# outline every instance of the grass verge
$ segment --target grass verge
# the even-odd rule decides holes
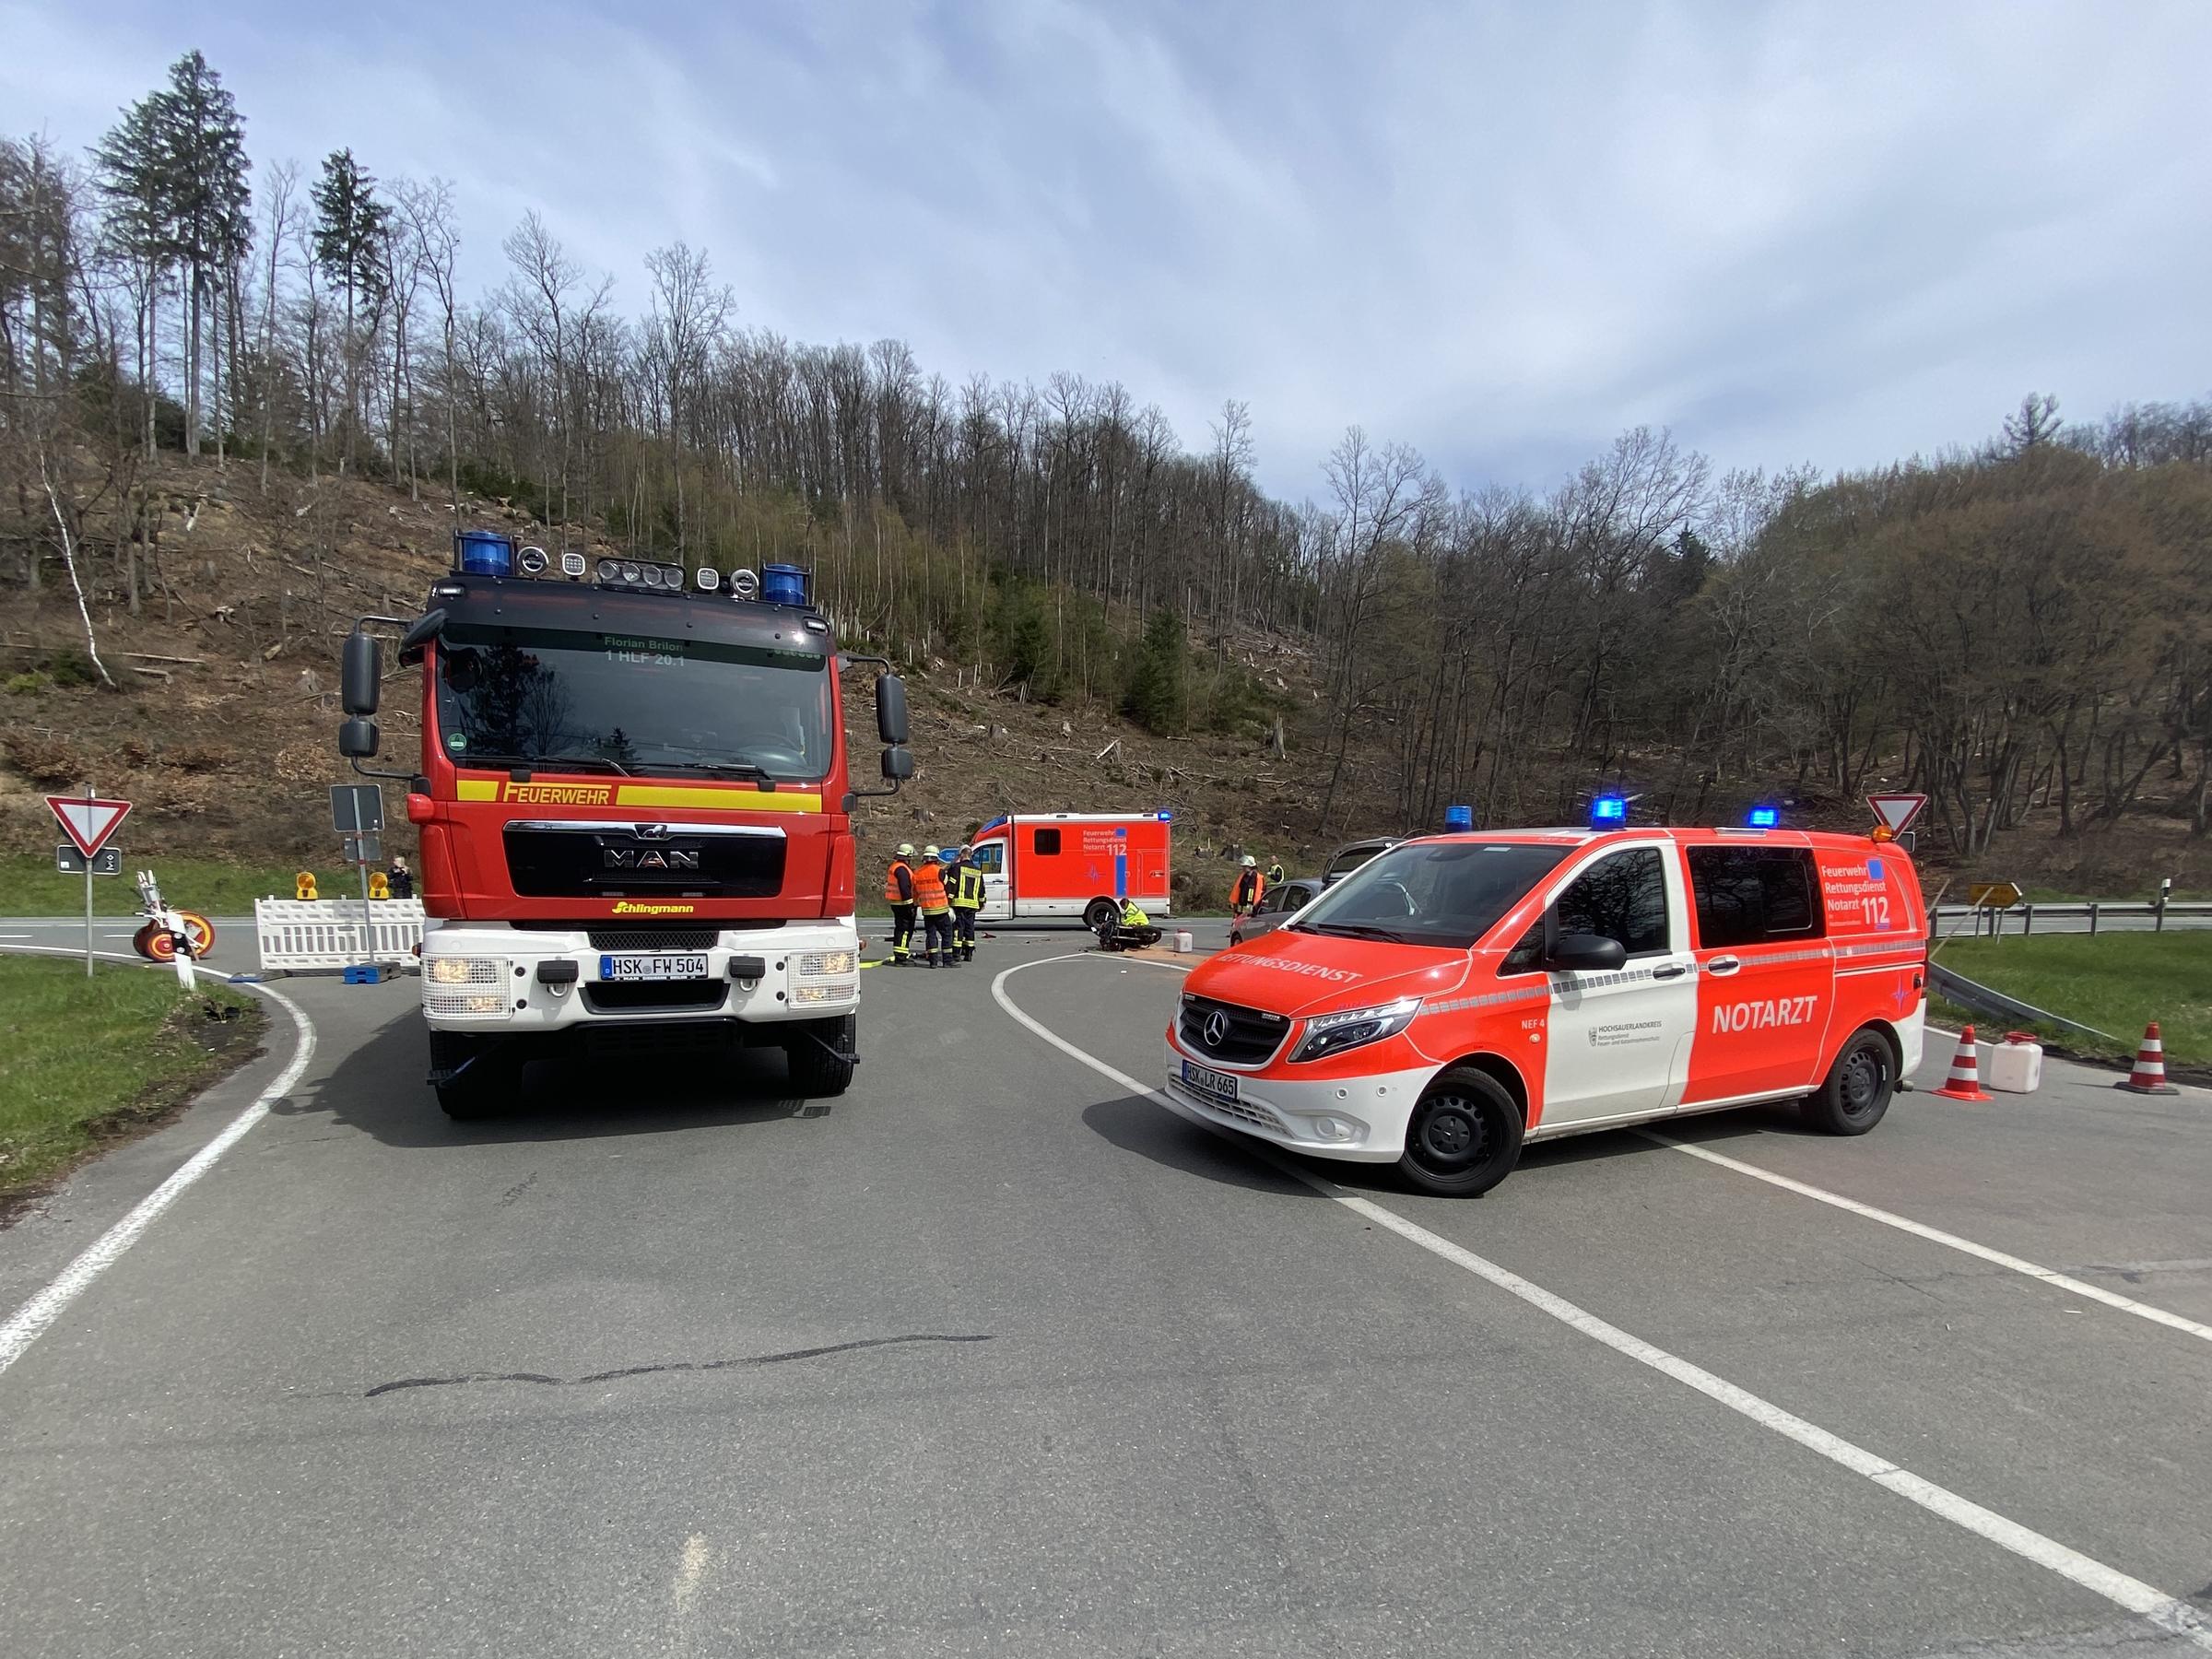
[[[195,994],[184,994],[171,973],[104,964],[88,980],[78,961],[0,956],[0,1220],[12,1199],[19,1198],[62,1173],[96,1147],[155,1124],[193,1094],[257,1052],[265,1023],[258,1004],[225,985],[204,982]]]
[[[139,913],[135,877],[137,868],[153,868],[169,903],[206,914],[250,915],[254,899],[270,896],[292,897],[296,870],[314,867],[324,898],[358,894],[358,878],[349,867],[330,860],[321,866],[298,864],[253,867],[207,859],[154,856],[135,859],[125,848],[124,875],[93,877],[95,913],[105,916],[128,916]],[[15,855],[0,858],[0,916],[81,916],[84,904],[84,877],[58,874],[50,855]]]
[[[1936,960],[1960,974],[2056,1015],[2099,1029],[2113,1038],[2109,1047],[2077,1032],[2058,1039],[2070,1050],[2131,1057],[2148,1020],[2159,1020],[2168,1061],[2200,1067],[2212,1064],[2212,929],[2154,934],[2053,935],[1995,940],[1960,940],[1945,945]]]

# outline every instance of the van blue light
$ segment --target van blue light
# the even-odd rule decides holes
[[[1617,826],[1625,823],[1627,803],[1623,797],[1617,795],[1601,795],[1593,799],[1590,817],[1593,827]]]
[[[1753,806],[1749,812],[1747,821],[1749,827],[1757,829],[1772,829],[1779,825],[1779,808],[1771,806]]]

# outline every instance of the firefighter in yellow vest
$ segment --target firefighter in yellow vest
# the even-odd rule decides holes
[[[972,962],[975,951],[977,914],[984,900],[982,870],[973,862],[971,848],[964,842],[959,850],[956,861],[946,867],[953,917],[955,955],[961,963]]]
[[[925,935],[927,967],[938,968],[941,957],[948,966],[951,959],[951,909],[942,873],[940,850],[933,845],[924,848],[921,863],[912,870],[916,900]]]
[[[893,920],[891,966],[907,966],[911,959],[911,942],[916,921],[916,885],[912,862],[915,851],[912,843],[900,843],[887,873],[884,898],[890,907]]]

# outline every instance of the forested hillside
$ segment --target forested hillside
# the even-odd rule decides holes
[[[992,702],[1093,729],[1118,714],[1161,739],[1192,735],[1268,776],[1265,832],[1315,846],[1348,830],[1434,823],[1457,800],[1488,824],[1573,819],[1595,789],[1623,788],[1649,818],[1706,818],[1779,794],[1809,821],[1858,821],[1849,797],[1868,785],[1929,789],[1938,849],[2124,884],[2204,858],[2212,727],[2212,404],[2144,405],[2079,426],[2034,395],[1977,447],[1865,473],[1720,473],[1663,432],[1636,429],[1562,481],[1449,484],[1410,449],[1349,428],[1296,504],[1257,487],[1249,411],[1229,400],[1204,435],[1183,434],[1120,384],[1054,374],[1043,386],[945,376],[897,342],[807,346],[753,329],[704,250],[672,242],[619,275],[583,270],[534,214],[503,234],[504,281],[472,293],[458,276],[465,227],[443,182],[383,178],[345,147],[309,169],[251,157],[243,121],[212,66],[189,53],[83,158],[29,137],[0,144],[0,569],[12,727],[66,734],[88,695],[157,700],[172,688],[147,629],[236,630],[286,738],[327,725],[312,675],[364,592],[387,580],[361,521],[405,523],[411,573],[457,519],[502,512],[548,541],[606,545],[716,566],[808,563],[844,637],[903,659],[989,732]],[[202,557],[201,511],[244,514],[242,560]],[[140,658],[101,654],[119,629]]]

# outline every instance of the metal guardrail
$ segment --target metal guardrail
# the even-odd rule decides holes
[[[2045,931],[2098,933],[2108,927],[2112,931],[2162,931],[2169,925],[2192,928],[2212,926],[2212,902],[2199,901],[2100,901],[2023,902],[2002,911],[1961,905],[1940,905],[1933,913],[1936,937],[2032,935],[2040,921]]]
[[[2119,1041],[2103,1032],[2027,1004],[1946,968],[1939,962],[1930,961],[1928,971],[1931,988],[1949,1001],[1976,1013],[1995,1018],[2053,1026],[2112,1041]]]

